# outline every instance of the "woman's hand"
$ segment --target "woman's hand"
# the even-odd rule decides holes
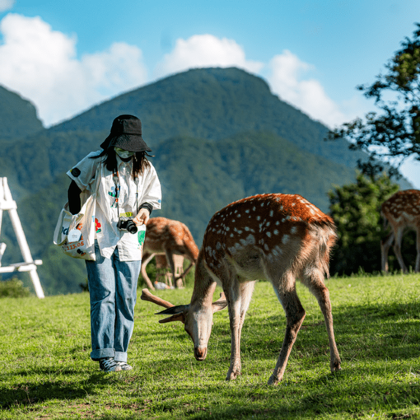
[[[141,208],[137,215],[136,216],[133,220],[133,222],[138,226],[142,226],[140,225],[146,224],[149,219],[150,215],[149,211],[145,208]]]

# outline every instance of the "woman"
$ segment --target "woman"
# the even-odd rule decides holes
[[[74,215],[80,211],[80,193],[85,190],[96,194],[96,204],[95,223],[96,227],[95,248],[96,261],[86,261],[91,309],[91,320],[92,360],[99,361],[100,369],[106,372],[113,372],[133,369],[127,362],[127,349],[132,335],[134,323],[134,307],[136,302],[137,282],[141,265],[143,236],[138,231],[138,227],[146,224],[153,209],[161,209],[161,186],[154,167],[147,159],[147,152],[152,152],[142,138],[141,122],[137,117],[130,115],[122,115],[114,119],[110,134],[101,145],[102,150],[91,153],[66,173],[72,180],[69,189],[69,209]]]

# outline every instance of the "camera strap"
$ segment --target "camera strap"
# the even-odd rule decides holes
[[[113,170],[113,179],[115,187],[115,201],[117,205],[118,218],[120,218],[119,203],[120,189],[119,176],[119,172],[115,170]],[[135,178],[136,188],[136,205],[135,212],[136,214],[132,216],[135,217],[137,214],[139,210],[138,205],[138,177]]]

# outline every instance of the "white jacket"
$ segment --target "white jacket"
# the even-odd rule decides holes
[[[142,260],[142,251],[138,235],[118,230],[117,225],[119,218],[116,200],[117,199],[121,217],[134,217],[138,212],[140,206],[144,203],[149,203],[156,209],[161,209],[161,186],[155,169],[152,164],[136,179],[132,179],[132,161],[124,162],[117,156],[119,184],[119,196],[116,197],[116,190],[113,175],[102,163],[103,157],[98,157],[102,150],[91,153],[66,173],[77,185],[82,191],[86,190],[93,194],[97,189],[95,222],[96,226],[96,236],[102,257],[110,258],[118,245],[119,259],[123,261]]]

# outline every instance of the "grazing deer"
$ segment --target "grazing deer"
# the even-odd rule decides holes
[[[287,323],[285,336],[276,366],[268,384],[276,384],[282,380],[288,359],[299,330],[306,314],[296,293],[296,277],[316,296],[324,317],[329,338],[331,371],[341,370],[341,362],[335,342],[329,292],[324,283],[324,273],[328,276],[329,252],[336,239],[335,227],[332,219],[299,195],[265,194],[247,198],[234,202],[215,214],[208,224],[196,266],[194,288],[190,305],[175,306],[154,296],[145,290],[141,298],[169,308],[159,313],[172,315],[158,322],[182,321],[194,344],[195,358],[200,361],[206,358],[208,341],[211,333],[213,313],[228,306],[231,332],[231,360],[226,380],[234,379],[241,372],[240,346],[241,330],[254,288],[256,279],[267,279],[272,285],[276,294],[286,313]],[[211,303],[217,281],[222,287],[226,298]]]
[[[199,251],[189,230],[186,225],[180,222],[162,217],[149,218],[146,227],[146,236],[143,251],[143,261],[141,267],[141,273],[147,284],[150,289],[155,290],[146,272],[147,265],[155,255],[165,254],[166,258],[171,270],[175,287],[177,286],[177,280],[185,277],[197,259]],[[180,275],[176,277],[174,260],[173,259],[174,254],[183,256],[191,261],[189,267]]]
[[[382,270],[388,272],[388,250],[393,243],[393,249],[401,268],[404,273],[408,271],[403,259],[401,252],[401,244],[404,232],[406,228],[413,228],[416,232],[416,238],[417,254],[415,266],[415,272],[420,272],[420,190],[411,189],[409,190],[399,191],[392,196],[381,205],[381,215],[384,219],[384,224],[389,223],[392,231],[385,239],[381,241],[381,248]]]

